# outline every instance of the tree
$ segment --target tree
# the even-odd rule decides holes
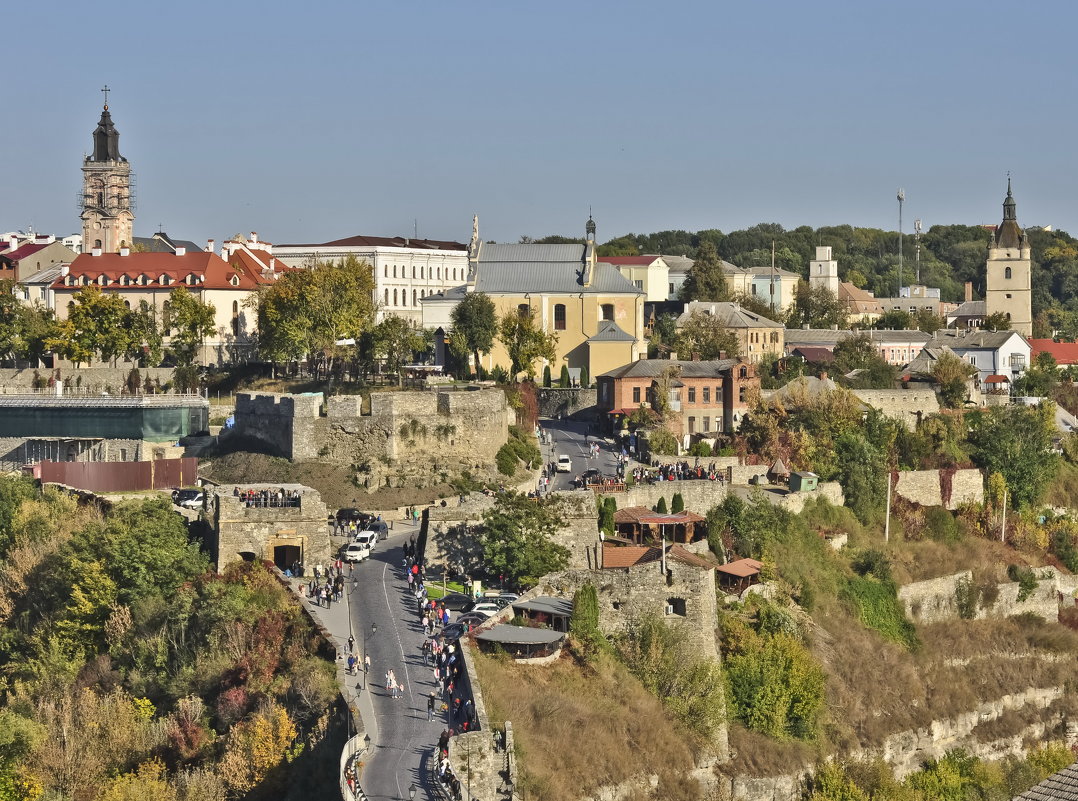
[[[988,474],[997,473],[1003,476],[1015,509],[1023,509],[1038,500],[1055,474],[1060,459],[1051,449],[1055,426],[1052,404],[1043,403],[1037,407],[1016,406],[994,407],[987,409],[976,418],[969,437],[974,449],[974,462]]]
[[[360,341],[364,333],[370,331],[374,324],[375,308],[373,299],[374,283],[372,268],[352,256],[334,263],[318,262],[311,269],[287,271],[270,286],[261,290],[253,300],[257,310],[259,347],[263,356],[274,361],[298,360],[306,357],[323,362],[331,369],[335,359],[341,358],[349,351],[349,346],[336,344],[343,340]]]
[[[481,370],[480,355],[489,353],[493,346],[495,337],[498,331],[498,322],[494,303],[484,292],[469,293],[452,309],[451,318],[453,333],[451,348],[462,350],[457,355],[464,358],[471,353],[477,371]]]
[[[837,371],[843,374],[860,371],[849,383],[856,388],[865,389],[882,389],[893,388],[897,375],[897,369],[886,361],[881,355],[877,346],[873,343],[869,334],[863,332],[848,337],[839,342],[834,349],[835,359],[834,364]]]
[[[994,331],[1006,331],[1011,329],[1011,324],[1010,320],[1004,312],[995,312],[986,316],[982,321],[979,328],[983,330]]]
[[[129,321],[130,315],[122,299],[116,294],[103,292],[98,285],[88,285],[74,293],[67,318],[60,323],[56,332],[47,342],[47,346],[63,357],[78,364],[85,362],[89,363],[96,354],[104,361],[110,362],[129,352],[131,340]]]
[[[398,384],[402,383],[402,367],[411,361],[414,355],[429,350],[431,342],[430,334],[413,321],[394,315],[387,315],[373,330],[372,335],[374,354],[384,360],[386,371],[397,374]]]
[[[498,337],[506,350],[511,362],[511,378],[515,379],[520,372],[526,371],[530,378],[534,373],[534,362],[539,359],[545,359],[548,363],[556,360],[557,335],[553,333],[546,333],[538,326],[535,312],[529,311],[511,310],[504,315],[498,326]]]
[[[670,509],[671,513],[676,514],[684,511],[685,506],[683,497],[680,492],[677,492],[673,495]]]
[[[583,365],[580,370],[580,374],[579,383],[582,388],[586,388],[590,387],[590,377],[588,371],[587,365]]]
[[[550,388],[552,384],[552,378],[551,374],[550,365],[548,364],[544,366],[543,377],[543,386],[546,388]]]
[[[146,367],[151,367],[159,365],[162,359],[163,347],[163,338],[157,322],[154,308],[146,301],[141,299],[137,310],[132,310],[129,317],[130,337],[128,356],[134,361],[143,360]]]
[[[719,257],[714,244],[709,241],[704,241],[700,245],[693,263],[680,290],[680,299],[684,301],[726,301],[728,294],[728,288],[722,261]]]
[[[570,385],[570,375],[568,366],[563,363],[561,370],[559,381],[559,387],[564,388],[568,388]]]
[[[786,325],[791,328],[800,328],[806,325],[812,328],[827,328],[836,327],[843,330],[847,326],[848,312],[845,303],[826,287],[821,285],[812,286],[802,280],[798,285],[795,295],[794,303],[787,314]]]
[[[215,322],[216,310],[213,305],[202,301],[193,293],[181,286],[177,286],[170,292],[168,310],[165,321],[165,328],[171,331],[170,348],[175,358],[177,365],[185,367],[195,364],[205,338],[215,333]]]
[[[699,310],[693,312],[679,328],[674,343],[677,352],[682,359],[691,358],[694,354],[705,360],[724,358],[737,358],[739,354],[739,343],[736,335],[716,317]]]
[[[867,524],[878,518],[884,509],[886,497],[886,481],[888,470],[884,453],[867,440],[862,434],[850,432],[842,435],[834,442],[839,472],[838,478],[843,488],[846,506],[851,509],[860,521]]]
[[[953,353],[949,352],[943,352],[933,365],[931,375],[933,379],[939,387],[941,399],[947,408],[957,408],[961,406],[967,397],[967,386],[969,379],[978,372],[973,365],[969,364]]]
[[[553,540],[553,536],[560,526],[560,500],[554,497],[535,500],[518,493],[500,493],[494,505],[484,513],[481,537],[484,563],[488,574],[503,576],[506,582],[514,587],[533,583],[545,574],[562,569],[568,564],[569,550]]]
[[[648,341],[648,355],[650,359],[658,356],[660,345],[669,348],[674,348],[677,335],[677,316],[669,313],[663,313],[656,316]]]
[[[600,652],[608,649],[608,643],[599,628],[599,608],[596,588],[590,583],[586,583],[574,593],[572,613],[569,632],[576,652],[586,661],[590,661]]]

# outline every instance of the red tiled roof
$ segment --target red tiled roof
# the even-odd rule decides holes
[[[799,355],[808,362],[825,362],[829,363],[835,361],[835,356],[832,350],[824,347],[808,346],[800,346],[795,348],[791,351],[791,355]]]
[[[48,246],[47,244],[29,242],[22,245],[14,250],[5,251],[1,254],[5,259],[9,259],[13,261],[18,261],[29,256],[38,251]]]
[[[658,560],[662,555],[658,548],[647,546],[621,546],[604,543],[602,555],[603,560],[602,567],[606,569],[626,568]]]
[[[1032,349],[1031,358],[1035,359],[1039,353],[1050,353],[1060,365],[1078,364],[1078,342],[1057,342],[1051,339],[1043,338],[1030,338],[1029,341]]]
[[[1009,379],[1004,375],[994,374],[987,377],[984,383],[988,384],[1001,383],[1009,383]]]
[[[737,577],[745,578],[759,574],[762,567],[762,563],[756,560],[749,558],[744,558],[715,568],[720,572]]]
[[[55,290],[76,290],[82,285],[75,280],[85,277],[87,284],[97,284],[99,277],[104,276],[107,282],[102,288],[108,290],[127,289],[138,290],[137,280],[142,274],[148,279],[145,287],[185,285],[205,289],[223,289],[252,290],[273,281],[262,276],[261,265],[249,258],[234,258],[231,265],[213,252],[193,252],[180,256],[173,253],[160,253],[142,252],[123,256],[113,253],[96,256],[89,254],[79,255],[71,264],[69,271],[72,284],[65,283],[65,277],[58,278],[52,285]],[[170,284],[162,285],[158,282],[162,276],[169,276]],[[126,286],[120,283],[121,276],[126,276],[131,281]],[[195,275],[195,284],[187,285],[188,275]],[[234,275],[240,279],[235,285],[231,281]]]

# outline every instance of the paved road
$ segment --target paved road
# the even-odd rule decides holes
[[[410,785],[414,783],[419,789],[418,798],[434,797],[428,785],[428,761],[445,723],[438,715],[433,723],[427,722],[426,695],[435,688],[432,669],[424,666],[420,646],[424,639],[416,612],[415,600],[409,593],[402,569],[403,545],[417,530],[398,523],[390,538],[380,543],[369,560],[356,567],[357,587],[350,594],[351,615],[357,651],[362,659],[364,648],[371,658],[371,667],[365,692],[371,704],[360,704],[368,711],[373,707],[374,725],[367,724],[372,739],[373,753],[366,762],[360,786],[371,801],[394,801],[407,798]],[[385,688],[385,671],[392,668],[405,689],[404,698],[392,699]],[[354,679],[356,688],[363,688],[363,679]],[[371,632],[371,623],[377,624],[377,632]]]
[[[541,428],[552,436],[552,445],[542,447],[544,462],[556,461],[559,455],[568,455],[572,460],[573,471],[569,473],[558,473],[551,485],[551,490],[570,490],[574,488],[571,482],[586,470],[592,468],[599,468],[605,477],[613,477],[616,472],[616,463],[611,444],[601,439],[597,440],[600,444],[600,455],[596,458],[590,457],[587,442],[597,441],[595,437],[587,436],[590,429],[589,424],[570,420],[554,420],[542,419],[540,423]]]

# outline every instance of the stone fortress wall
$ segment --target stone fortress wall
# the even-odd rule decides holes
[[[1061,575],[1055,567],[1032,568],[1039,582],[1028,598],[1018,601],[1019,582],[1004,582],[995,585],[995,599],[989,603],[977,593],[977,606],[974,614],[975,620],[990,617],[1008,617],[1023,614],[1031,614],[1050,622],[1057,621],[1061,597],[1073,596],[1073,577]],[[904,585],[898,589],[898,598],[904,606],[906,615],[915,623],[926,624],[959,619],[958,594],[960,585],[968,585],[976,592],[971,571],[965,570],[954,574]]]
[[[984,499],[984,483],[981,471],[976,469],[963,469],[953,471],[935,470],[901,471],[897,473],[897,480],[894,485],[894,492],[899,496],[923,506],[944,506],[950,510],[955,510],[965,503],[982,503]]]
[[[851,390],[852,394],[864,403],[899,421],[909,429],[913,430],[922,416],[940,412],[938,396],[932,388],[918,389]]]
[[[430,486],[468,473],[478,478],[496,473],[495,454],[508,439],[508,424],[513,413],[500,389],[482,389],[470,391],[377,392],[370,395],[370,412],[364,413],[362,396],[332,396],[325,402],[321,393],[290,395],[240,393],[236,397],[234,434],[259,442],[271,453],[296,461],[320,460],[353,467],[358,482],[370,491],[387,486]]]

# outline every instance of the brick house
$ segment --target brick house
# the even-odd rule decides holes
[[[697,435],[708,437],[735,431],[744,415],[751,396],[750,389],[759,390],[760,382],[753,365],[735,359],[696,361],[641,359],[597,376],[597,405],[600,413],[617,429],[621,420],[645,404],[654,405],[654,395],[665,370],[672,369],[676,372],[670,392],[670,407],[678,414],[670,432],[680,439]]]

